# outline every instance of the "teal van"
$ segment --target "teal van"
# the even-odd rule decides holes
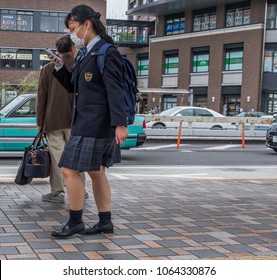
[[[33,141],[34,137],[37,133],[36,120],[36,96],[35,92],[30,94],[22,94],[15,98],[0,110],[0,155],[5,156],[20,156],[25,148]],[[146,139],[145,128],[146,128],[145,121],[143,116],[136,115],[135,118],[134,124],[128,126],[128,137],[121,147],[123,149],[127,149],[143,145]]]

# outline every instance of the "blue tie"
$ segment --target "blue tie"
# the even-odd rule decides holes
[[[87,48],[85,47],[81,48],[80,48],[78,52],[76,57],[76,61],[77,61],[81,62],[86,55],[87,53]]]

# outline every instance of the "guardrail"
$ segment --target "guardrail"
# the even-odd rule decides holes
[[[174,129],[154,129],[148,128],[146,129],[147,139],[151,140],[155,139],[164,140],[177,140],[177,149],[181,140],[215,140],[232,141],[234,140],[242,142],[242,149],[245,145],[245,140],[258,141],[265,141],[266,134],[266,130],[275,119],[272,117],[208,117],[201,116],[193,117],[171,116],[149,115],[142,115],[146,121],[167,122],[175,122],[180,124]],[[235,124],[232,129],[221,130],[199,129],[193,129],[192,126],[193,122],[227,123],[231,124]],[[188,123],[187,127],[182,127],[181,123],[185,122]],[[258,125],[259,130],[255,130],[255,125]]]
[[[146,129],[147,139],[153,139],[170,140],[175,139],[179,142],[181,138],[184,139],[229,140],[238,140],[245,141],[245,139],[250,140],[258,140],[265,141],[266,129],[262,131],[255,130],[255,125],[270,125],[274,119],[273,117],[266,118],[260,117],[207,117],[201,116],[193,117],[171,116],[149,115],[139,114],[144,117],[146,121],[177,122],[188,123],[188,127],[184,129],[181,125],[176,126],[176,129],[152,129],[148,128]],[[233,129],[221,130],[199,129],[192,129],[193,122],[204,122],[225,123],[236,124]],[[5,128],[17,128],[27,130],[36,128],[36,124],[32,123],[0,123],[0,129]],[[9,136],[9,141],[16,142],[19,140]],[[26,140],[34,137],[32,136],[29,137],[22,137],[19,141]],[[4,139],[0,136],[0,142],[7,141],[7,138]],[[244,129],[247,124],[249,129]]]
[[[194,117],[188,116],[182,117],[184,116],[171,116],[151,115],[140,115],[144,117],[146,121],[153,121],[180,122],[180,121],[189,123],[189,128],[192,129],[192,123],[195,122],[205,122],[224,123],[228,123],[232,124],[233,123],[237,124],[241,127],[242,124],[250,124],[251,126],[250,130],[254,130],[254,125],[257,124],[266,124],[270,125],[274,119],[273,117],[212,117],[198,116]]]

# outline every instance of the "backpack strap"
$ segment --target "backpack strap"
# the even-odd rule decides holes
[[[104,43],[97,51],[95,54],[97,56],[96,60],[97,58],[97,66],[99,70],[101,75],[103,75],[104,72],[105,58],[107,50],[111,47],[113,47],[115,46],[109,43]]]

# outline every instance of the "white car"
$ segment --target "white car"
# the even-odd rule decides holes
[[[164,111],[159,114],[155,114],[155,117],[164,116],[189,116],[194,117],[198,116],[209,117],[225,117],[225,116],[211,109],[199,107],[185,106],[178,106]],[[192,129],[209,129],[214,130],[235,129],[236,127],[234,124],[221,122],[216,122],[218,123],[212,122],[192,122]],[[146,125],[147,128],[165,129],[168,128],[179,128],[179,122],[163,121],[149,121]],[[189,126],[188,122],[183,122],[182,127],[186,128],[190,127]]]

